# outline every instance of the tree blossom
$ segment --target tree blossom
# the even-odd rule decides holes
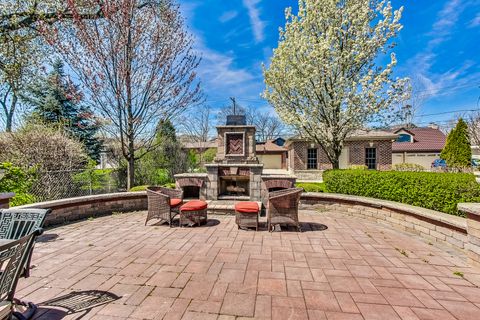
[[[339,158],[344,140],[356,130],[386,114],[405,97],[408,87],[408,79],[392,79],[393,68],[397,63],[395,55],[391,50],[395,45],[391,40],[402,28],[400,21],[403,8],[393,10],[390,2],[382,0],[299,0],[299,11],[297,15],[293,14],[291,8],[286,9],[286,27],[280,30],[280,40],[269,66],[264,68],[266,88],[264,96],[274,107],[282,120],[322,147],[335,169],[339,166]],[[389,61],[384,57],[389,54]]]

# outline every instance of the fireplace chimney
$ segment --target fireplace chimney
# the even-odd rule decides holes
[[[240,126],[242,125],[246,125],[246,116],[244,115],[227,115],[227,118],[226,125],[230,125],[234,126],[236,125]]]

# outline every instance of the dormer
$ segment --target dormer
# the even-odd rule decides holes
[[[402,128],[398,130],[394,132],[394,133],[398,135],[398,137],[395,142],[402,143],[413,143],[414,141],[414,134],[406,129]]]

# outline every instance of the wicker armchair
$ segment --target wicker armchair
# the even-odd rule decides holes
[[[300,232],[301,230],[298,217],[298,210],[300,197],[303,190],[302,188],[291,188],[277,191],[269,192],[267,202],[267,216],[268,230],[272,232],[272,226],[279,224],[294,224]]]
[[[10,239],[14,240],[19,239],[43,227],[46,217],[51,211],[50,209],[4,209],[0,211],[0,239]],[[30,274],[31,251],[33,251],[33,246],[32,249],[29,253],[25,267],[21,275],[27,278]]]
[[[167,222],[171,228],[172,222],[175,216],[179,213],[179,209],[183,201],[183,192],[182,190],[166,188],[162,187],[147,187],[148,208],[148,212],[145,224],[146,225],[149,220],[154,219],[159,219],[163,222]]]
[[[0,319],[11,319],[13,314],[18,319],[30,319],[34,314],[37,308],[34,304],[30,303],[27,306],[29,307],[25,313],[21,314],[17,312],[13,312],[13,305],[20,303],[14,297],[17,282],[23,271],[23,267],[29,258],[36,238],[43,231],[37,228],[34,232],[19,239],[0,246],[0,270],[2,270],[0,277]]]

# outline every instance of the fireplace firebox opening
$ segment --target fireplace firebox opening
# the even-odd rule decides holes
[[[200,187],[196,186],[184,186],[183,189],[184,195],[184,199],[200,199]]]
[[[244,197],[248,197],[249,195],[250,182],[248,176],[235,175],[235,176],[220,176],[219,193],[219,197],[225,196]]]

